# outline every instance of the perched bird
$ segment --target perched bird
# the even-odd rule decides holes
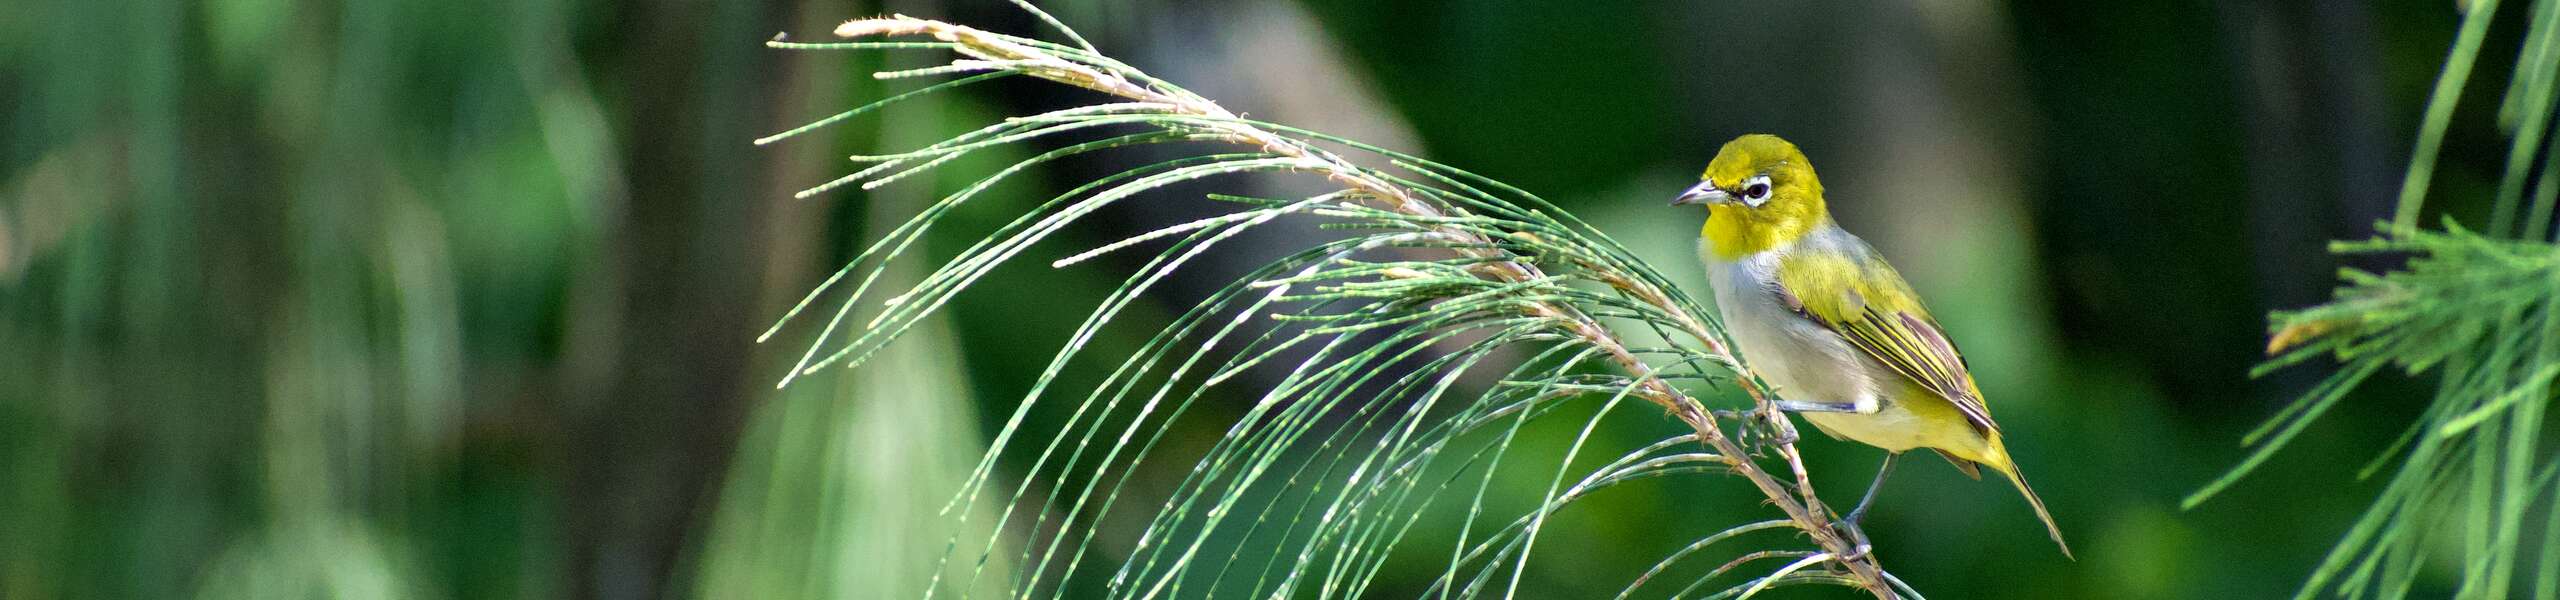
[[[1700,254],[1732,340],[1749,364],[1776,389],[1778,409],[1797,413],[1826,434],[1875,446],[1888,452],[1872,486],[1842,522],[1859,538],[1856,526],[1901,452],[1923,447],[1939,453],[1967,475],[1979,479],[1978,466],[2006,475],[2024,496],[2066,558],[2071,552],[2045,506],[2017,469],[1963,359],[1904,279],[1869,245],[1835,224],[1828,213],[1823,187],[1806,157],[1792,144],[1776,136],[1753,133],[1725,144],[1697,184],[1672,200],[1671,205],[1706,205]]]

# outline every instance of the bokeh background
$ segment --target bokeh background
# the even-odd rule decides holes
[[[691,0],[36,0],[0,6],[0,598],[416,598],[913,597],[949,538],[935,512],[1074,326],[1136,258],[1050,270],[1045,260],[1207,210],[1180,197],[1126,204],[992,279],[870,365],[773,389],[812,332],[794,329],[761,346],[754,337],[860,244],[1003,155],[928,181],[793,201],[790,192],[850,172],[845,153],[918,146],[995,119],[1085,98],[1025,81],[982,87],[769,147],[749,141],[901,88],[862,75],[938,56],[768,50],[776,31],[814,40],[845,18],[893,11],[1029,34],[1036,22],[995,0],[852,2]],[[2370,497],[2353,475],[2421,407],[2426,381],[2380,381],[2233,492],[2191,512],[2176,501],[2239,458],[2238,435],[2317,377],[2317,366],[2252,380],[2267,311],[2322,300],[2340,264],[2323,242],[2365,236],[2395,194],[2419,111],[2461,16],[2454,2],[1730,2],[1063,0],[1047,5],[1114,55],[1252,115],[1412,151],[1538,192],[1595,221],[1688,282],[1697,215],[1661,207],[1731,135],[1771,131],[1798,141],[1821,167],[1841,221],[1892,256],[1964,346],[2018,453],[2078,548],[2078,562],[2060,559],[2010,490],[1922,460],[1902,469],[1869,524],[1891,567],[1923,590],[1954,598],[2259,598],[2288,594]],[[1613,490],[1553,521],[1523,591],[1539,599],[1606,596],[1661,555],[1760,510],[1728,479],[1698,477]],[[2448,142],[2438,206],[2470,223],[2506,148],[2489,120],[2518,32],[2498,27]],[[945,257],[1062,185],[1134,163],[1065,163],[972,208],[926,254]],[[1820,483],[1846,499],[1871,475],[1873,449],[1816,439],[1805,444]],[[1130,322],[1158,322],[1224,282],[1207,276],[1148,298]],[[1667,421],[1602,431],[1619,448],[1669,435]],[[1382,575],[1380,596],[1409,595],[1437,572]],[[1172,436],[1195,451],[1225,425],[1203,417]],[[1165,460],[1135,490],[1160,495],[1184,465]],[[1198,273],[1237,273],[1269,254],[1226,254]],[[1110,329],[1094,348],[1133,348],[1151,328]],[[1521,451],[1558,451],[1564,432],[1525,439]],[[1840,590],[1788,590],[1787,597],[1848,597]]]

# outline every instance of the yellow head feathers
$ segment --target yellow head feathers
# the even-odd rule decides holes
[[[1711,215],[1701,231],[1715,259],[1732,260],[1791,243],[1829,223],[1823,189],[1808,159],[1792,144],[1774,135],[1748,134],[1726,143],[1703,174],[1701,183],[1675,200],[1675,204],[1707,204]]]

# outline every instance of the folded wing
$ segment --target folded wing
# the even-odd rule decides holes
[[[1840,252],[1796,252],[1780,263],[1776,278],[1779,300],[1798,314],[1842,336],[1855,348],[1953,404],[1979,433],[1988,436],[1998,431],[1963,359],[1904,279],[1865,244],[1852,238],[1839,242]]]

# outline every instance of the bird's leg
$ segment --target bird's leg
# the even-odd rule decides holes
[[[1787,410],[1787,413],[1874,413],[1874,410],[1859,410],[1859,403],[1805,403],[1805,400],[1768,400],[1773,405],[1777,405],[1777,410]]]
[[[1885,457],[1875,478],[1859,503],[1838,524],[1853,537],[1853,557],[1862,556],[1871,549],[1869,540],[1858,525],[1888,477],[1898,453],[1888,452]]]
[[[1849,413],[1857,412],[1855,403],[1832,403],[1786,400],[1773,400],[1772,404],[1781,410],[1789,412],[1826,412]]]
[[[1860,521],[1874,500],[1888,477],[1898,453],[1889,453],[1885,456],[1877,474],[1861,500],[1845,518],[1845,521],[1854,526]]]
[[[1868,400],[1853,402],[1814,402],[1781,399],[1771,401],[1780,410],[1790,412],[1820,412],[1870,414],[1877,412],[1879,407],[1875,402]]]

